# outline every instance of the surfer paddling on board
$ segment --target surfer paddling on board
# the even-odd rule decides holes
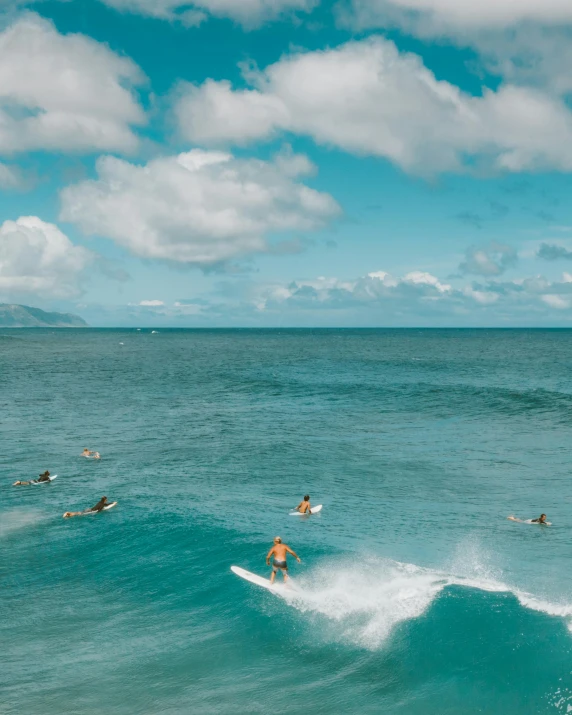
[[[101,458],[99,452],[95,451],[91,451],[87,448],[84,448],[83,452],[82,452],[81,456],[88,458],[91,457],[95,459],[99,459]]]
[[[268,553],[266,559],[266,563],[269,567],[271,557],[273,557],[272,572],[270,579],[271,584],[273,584],[278,570],[282,573],[284,582],[288,581],[287,569],[288,571],[287,560],[287,553],[291,554],[300,564],[301,560],[291,548],[285,544],[283,544],[281,539],[278,535],[274,540],[274,544]]]
[[[47,469],[44,473],[40,474],[37,480],[34,481],[38,482],[47,482],[51,481],[50,478],[50,473]],[[13,484],[14,486],[19,485],[28,485],[32,484],[32,481],[17,481]]]
[[[539,517],[535,519],[531,519],[524,523],[537,524],[542,524],[548,526],[552,524],[547,521],[547,515],[543,513]],[[522,520],[517,518],[513,516],[509,516],[508,519],[513,521],[522,522]]]
[[[82,511],[74,512],[65,512],[63,516],[65,518],[86,514],[92,512],[101,512],[106,506],[110,506],[106,496],[103,496],[96,505],[90,508],[86,509]]]
[[[302,502],[294,509],[302,514],[311,514],[310,495],[305,495]]]

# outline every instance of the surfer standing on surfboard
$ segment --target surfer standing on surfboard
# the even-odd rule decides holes
[[[304,514],[311,514],[310,495],[305,495],[302,502],[294,510]]]
[[[272,572],[270,579],[271,584],[273,584],[278,570],[280,570],[283,576],[284,582],[288,581],[287,569],[288,571],[287,560],[287,553],[291,554],[300,564],[301,560],[297,555],[290,547],[282,543],[281,537],[277,536],[274,540],[274,544],[268,553],[266,559],[266,563],[269,567],[271,557],[273,557]]]
[[[83,511],[75,512],[65,512],[63,516],[65,518],[81,515],[91,512],[101,512],[109,503],[106,496],[103,496],[96,505]]]

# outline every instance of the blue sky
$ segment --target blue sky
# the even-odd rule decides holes
[[[570,326],[572,318],[572,107],[572,5],[566,0],[481,0],[194,0],[49,0],[34,2],[3,0],[0,30],[0,300],[75,312],[100,326]]]

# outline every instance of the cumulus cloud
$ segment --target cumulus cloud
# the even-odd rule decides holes
[[[516,265],[518,258],[516,250],[513,247],[493,241],[483,246],[472,246],[467,249],[465,260],[459,265],[459,269],[462,273],[486,276],[496,276],[500,275],[510,268]]]
[[[188,26],[198,25],[209,16],[225,18],[229,18],[248,27],[257,26],[265,21],[272,20],[286,13],[299,11],[308,12],[318,4],[319,0],[192,0],[191,2],[183,0],[101,0],[107,5],[121,11],[137,13],[148,16],[172,21],[177,20]]]
[[[537,252],[537,257],[551,261],[562,259],[572,260],[572,251],[569,250],[562,246],[543,242]]]
[[[572,5],[566,0],[554,0],[546,2],[539,0],[489,0],[473,3],[454,0],[342,0],[337,6],[339,23],[355,30],[396,27],[407,33],[426,39],[447,37],[460,46],[472,47],[480,56],[477,65],[486,71],[502,76],[506,81],[543,86],[560,94],[572,90],[572,78],[568,69],[572,60],[572,48],[570,42],[570,32],[572,28]]]
[[[233,90],[229,82],[208,80],[201,86],[181,84],[175,109],[181,133],[186,139],[205,144],[231,142],[242,144],[288,132],[310,136],[318,143],[332,145],[356,154],[385,157],[408,171],[420,174],[429,174],[441,171],[463,171],[481,162],[502,170],[514,172],[545,169],[572,170],[572,115],[563,102],[536,89],[505,85],[496,91],[485,90],[482,96],[470,96],[448,82],[437,80],[417,55],[399,52],[393,43],[380,37],[372,37],[361,41],[353,41],[334,49],[289,55],[262,71],[245,69],[245,78],[253,85],[253,89]]]
[[[310,163],[291,154],[280,155],[272,162],[253,159],[238,159],[227,153],[195,150],[177,155],[155,159],[143,167],[109,156],[100,158],[96,164],[98,180],[81,182],[61,190],[62,220],[77,223],[86,234],[108,237],[140,257],[166,260],[208,268],[253,254],[276,249],[267,239],[271,233],[307,231],[318,228],[339,213],[339,207],[332,197],[310,188],[298,179],[313,168]]]
[[[130,126],[144,123],[144,114],[131,89],[144,80],[142,73],[132,61],[113,52],[107,46],[81,34],[60,34],[52,23],[29,12],[0,33],[0,152],[9,153],[32,150],[67,151],[130,151],[136,148],[138,141]]]
[[[33,216],[19,218],[15,221],[7,220],[0,227],[0,290],[4,295],[33,294],[43,297],[74,297],[81,293],[81,275],[92,259],[92,253],[82,247],[74,245],[58,227]]]

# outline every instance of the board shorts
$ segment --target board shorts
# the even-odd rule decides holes
[[[273,562],[273,571],[275,574],[278,570],[287,571],[288,569],[286,560],[278,560],[274,559]]]

